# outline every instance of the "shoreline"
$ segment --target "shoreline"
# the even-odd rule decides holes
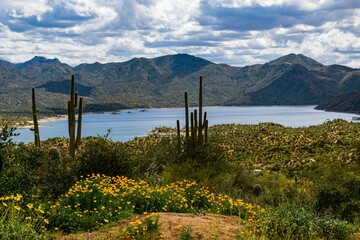
[[[40,123],[56,121],[57,120],[66,120],[68,116],[66,115],[58,115],[54,116],[51,116],[42,118],[38,120],[39,126],[39,128],[42,124]],[[34,121],[30,120],[26,122],[29,124],[21,125],[17,126],[17,128],[22,129],[29,129],[34,127],[33,122]]]

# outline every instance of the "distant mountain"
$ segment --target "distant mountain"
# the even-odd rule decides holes
[[[250,103],[258,105],[305,105],[316,104],[330,98],[335,94],[334,90],[337,87],[331,82],[322,80],[316,76],[313,72],[311,72],[304,66],[298,64],[294,64],[283,74],[277,78],[269,85],[257,91],[250,94]]]
[[[0,66],[6,67],[7,68],[11,68],[16,66],[16,64],[11,63],[7,61],[1,60],[0,58]]]
[[[15,64],[16,68],[28,68],[26,67],[34,66],[42,64],[61,64],[59,60],[56,58],[52,59],[48,59],[44,57],[40,56],[36,56],[30,60],[23,63]]]
[[[339,112],[360,113],[360,91],[356,91],[358,92],[353,92],[341,95],[334,98],[322,104],[318,105],[315,109],[328,111]]]
[[[308,69],[314,69],[319,68],[323,66],[322,64],[316,61],[301,54],[292,54],[294,53],[287,55],[279,58],[275,60],[269,62],[268,64],[273,65],[286,64],[293,65],[295,64],[300,65]]]
[[[340,95],[355,91],[360,91],[360,70],[338,65],[326,66],[312,59],[300,54],[290,54],[266,63],[243,67],[235,67],[223,64],[216,64],[201,58],[186,54],[175,54],[151,59],[143,58],[135,58],[125,62],[81,64],[75,67],[62,63],[57,59],[49,59],[39,56],[23,63],[15,64],[0,60],[0,112],[25,112],[30,113],[31,103],[31,88],[36,87],[36,92],[38,107],[43,113],[65,113],[68,97],[69,80],[74,73],[76,77],[76,87],[80,95],[85,97],[85,109],[89,111],[110,111],[128,107],[168,107],[183,106],[183,97],[184,91],[188,92],[191,106],[197,104],[198,79],[200,75],[204,77],[204,105],[289,105],[320,104]]]

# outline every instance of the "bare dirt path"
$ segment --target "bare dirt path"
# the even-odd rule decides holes
[[[165,236],[165,239],[178,239],[180,232],[185,228],[190,228],[194,239],[234,239],[237,234],[242,231],[242,227],[239,223],[239,218],[235,216],[228,216],[212,214],[204,214],[198,215],[182,213],[158,213],[159,217],[161,235]],[[89,233],[81,233],[62,236],[55,239],[59,240],[86,240],[119,239],[119,231],[124,227],[129,226],[130,222],[138,220],[142,220],[145,216],[141,215],[142,216],[134,216],[121,220],[116,226],[106,230],[107,231],[97,231]]]

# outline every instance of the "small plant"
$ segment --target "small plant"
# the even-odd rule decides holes
[[[253,189],[253,192],[255,196],[260,196],[262,194],[263,190],[261,185],[260,184],[256,184]]]
[[[151,214],[142,219],[143,220],[138,219],[135,221],[130,222],[130,226],[120,231],[120,238],[123,239],[135,239],[139,240],[148,239],[150,240],[155,239],[163,239],[159,232],[159,216],[154,214]]]
[[[51,147],[48,152],[48,155],[52,161],[59,161],[61,159],[61,155],[59,149],[55,147]]]
[[[193,240],[195,239],[193,235],[193,231],[191,227],[192,226],[185,226],[183,227],[182,227],[178,236],[178,239],[181,240]]]

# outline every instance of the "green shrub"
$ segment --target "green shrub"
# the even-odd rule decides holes
[[[0,194],[5,195],[20,193],[26,195],[42,195],[46,198],[50,197],[55,198],[66,191],[74,182],[77,169],[74,164],[70,164],[66,159],[64,161],[52,160],[47,151],[43,148],[36,147],[30,144],[29,145],[19,144],[19,145],[8,150],[8,154],[4,162],[4,168],[2,172],[0,172]]]
[[[162,172],[165,167],[175,162],[177,158],[178,154],[178,150],[176,144],[176,140],[171,137],[145,137],[141,138],[137,138],[132,141],[127,142],[126,144],[130,152],[131,162],[133,163],[132,172],[132,177],[136,177],[145,178],[147,181],[156,183],[161,177]]]
[[[209,143],[208,144],[197,148],[197,151],[192,155],[187,155],[187,157],[181,160],[176,161],[176,162],[166,166],[164,170],[163,176],[166,182],[170,182],[177,181],[185,179],[194,180],[204,185],[212,187],[219,184],[217,183],[224,178],[226,178],[229,171],[229,165],[225,159],[223,150],[216,145]],[[185,156],[179,156],[180,158]]]
[[[37,208],[32,204],[27,204],[22,200],[24,200],[20,194],[1,197],[0,200],[0,239],[26,239],[28,240],[43,239],[41,235],[46,229],[46,223],[49,221],[43,217],[44,212],[39,205]]]
[[[78,154],[78,159],[80,163],[80,171],[83,175],[95,173],[104,174],[111,176],[127,176],[131,175],[131,163],[129,154],[126,147],[124,143],[118,142],[113,142],[104,137],[93,137],[84,139]]]
[[[265,229],[267,237],[271,239],[313,239],[317,236],[319,231],[318,227],[314,222],[312,214],[305,210],[305,209],[293,207],[289,207],[282,205],[275,208],[268,212],[266,221],[267,223]]]
[[[271,239],[316,239],[320,238],[333,239],[346,239],[355,232],[354,226],[346,222],[325,217],[318,217],[308,210],[295,206],[281,205],[278,207],[274,208],[267,212],[266,217],[265,235]]]
[[[319,211],[326,213],[331,214],[342,219],[345,219],[352,222],[360,217],[360,176],[355,176],[348,175],[343,179],[335,181],[329,181],[329,179],[319,184],[317,194],[317,201],[316,206]]]
[[[16,131],[16,127],[12,126],[9,126],[9,124],[7,121],[1,120],[0,131],[0,172],[2,170],[5,158],[6,152],[6,148],[14,145],[12,139],[14,136],[18,136],[19,134],[14,131]]]
[[[348,239],[351,234],[353,234],[355,230],[353,226],[344,221],[339,220],[337,219],[333,219],[325,217],[326,218],[318,218],[316,219],[316,223],[320,229],[320,236],[326,239],[332,239],[343,240]]]
[[[18,148],[12,147],[8,148],[3,162],[3,169],[0,173],[0,194],[1,196],[19,193],[22,194],[31,194],[37,191],[39,176],[37,169],[39,168],[41,160],[39,159],[43,157],[42,151],[33,147],[28,147],[22,144],[17,147]]]

